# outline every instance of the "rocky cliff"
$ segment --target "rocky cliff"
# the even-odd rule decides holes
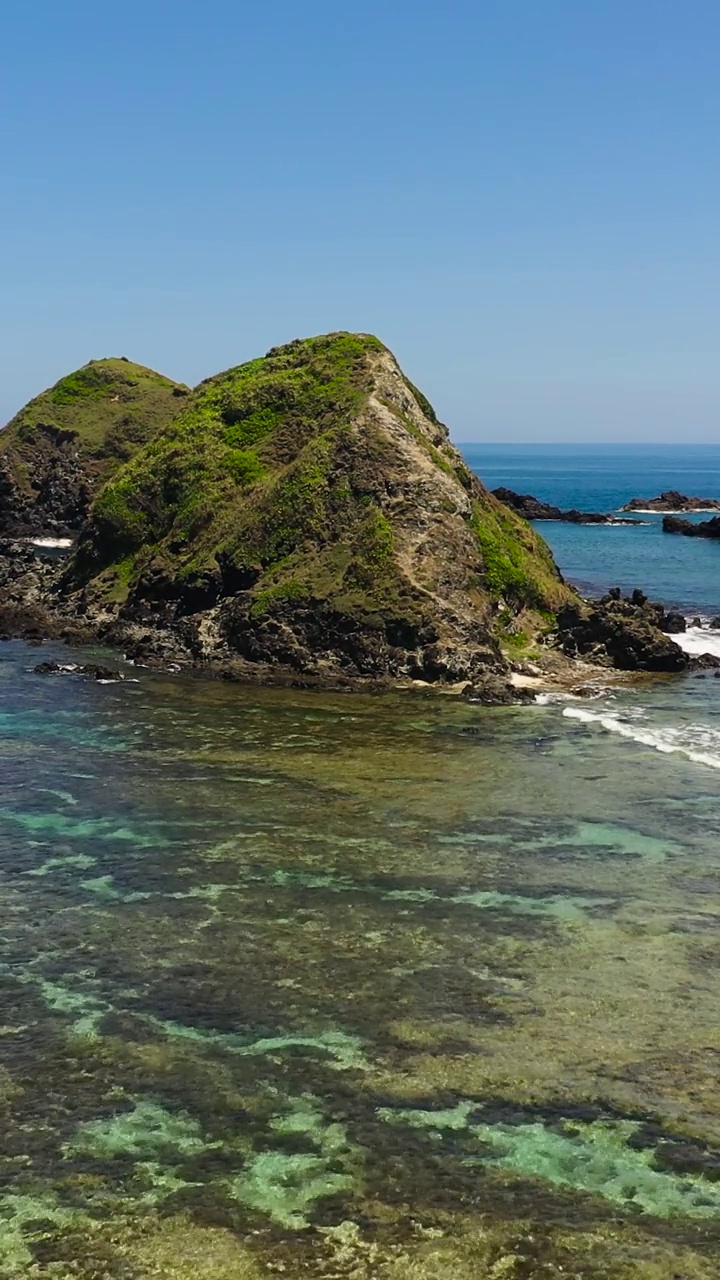
[[[339,333],[292,343],[206,381],[190,396],[175,419],[119,469],[98,494],[63,584],[63,593],[84,615],[104,619],[106,634],[144,654],[181,651],[198,662],[236,660],[331,678],[335,675],[447,681],[473,680],[489,670],[505,668],[499,644],[505,629],[537,629],[574,596],[560,576],[547,546],[526,522],[496,500],[466,466],[426,399],[406,378],[388,349],[370,335]]]
[[[111,473],[175,415],[187,389],[151,370],[121,358],[92,361],[29,402],[0,433],[0,534],[72,533],[81,527],[96,489]]]

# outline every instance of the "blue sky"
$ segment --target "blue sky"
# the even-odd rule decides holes
[[[75,0],[8,0],[0,17],[0,281],[0,419],[4,420],[31,395],[89,358],[121,353],[190,383],[296,336],[340,328],[372,330],[391,346],[414,380],[427,391],[458,441],[720,441],[720,262],[719,258],[720,10],[716,3],[672,0],[492,0],[342,4],[335,1],[128,0],[120,7]]]

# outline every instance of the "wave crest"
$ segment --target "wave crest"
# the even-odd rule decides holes
[[[720,732],[705,725],[665,726],[648,727],[637,720],[629,721],[607,711],[591,711],[584,708],[567,706],[562,711],[563,716],[589,724],[597,724],[606,731],[619,735],[665,754],[681,754],[694,763],[720,770]]]

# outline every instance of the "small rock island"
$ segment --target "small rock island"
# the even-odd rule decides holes
[[[425,395],[408,379],[387,347],[373,335],[341,332],[294,341],[203,381],[194,391],[126,359],[94,360],[29,403],[0,438],[0,634],[102,641],[149,665],[183,667],[232,679],[341,687],[426,685],[456,689],[490,703],[528,695],[518,676],[530,658],[534,674],[577,662],[636,671],[678,671],[689,665],[685,653],[663,632],[663,614],[639,599],[585,604],[561,576],[548,546],[527,519],[556,519],[556,509],[503,489],[491,494],[465,463]],[[74,541],[66,558],[46,554],[28,544],[62,532]],[[572,512],[559,515],[574,522],[615,522],[615,517]]]
[[[663,520],[662,527],[664,532],[698,538],[720,539],[720,516],[716,516],[707,521],[695,522],[685,520],[676,516],[666,515]]]
[[[673,513],[711,511],[720,511],[720,500],[688,496],[676,491],[671,490],[662,492],[658,497],[649,499],[639,498],[633,498],[619,510],[626,512],[650,512]]]
[[[564,510],[554,505],[543,501],[530,494],[520,494],[503,486],[492,490],[493,496],[529,521],[556,521],[575,524],[619,525],[634,525],[642,522],[629,518],[619,517],[611,513],[585,512],[574,509]]]

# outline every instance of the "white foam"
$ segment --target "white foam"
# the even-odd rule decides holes
[[[673,634],[671,638],[688,654],[695,656],[707,653],[720,657],[720,631],[708,628],[688,627],[685,633]]]
[[[583,708],[565,707],[562,714],[566,717],[575,719],[588,724],[597,724],[607,732],[614,733],[665,754],[679,753],[694,763],[720,770],[720,733],[706,725],[662,726],[652,727],[614,715],[607,711],[594,712]]]
[[[668,509],[660,510],[656,508],[620,508],[619,510],[630,515],[635,514],[646,514],[667,515],[704,514],[711,513],[720,514],[720,508],[716,507],[694,507],[692,508]]]
[[[72,538],[34,538],[29,540],[33,546],[44,548],[68,548],[72,546],[73,542]]]

